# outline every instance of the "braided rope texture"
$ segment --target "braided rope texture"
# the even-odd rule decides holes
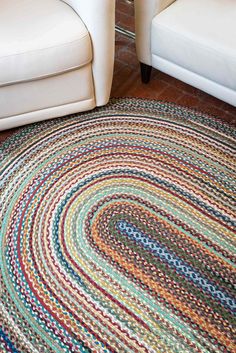
[[[0,352],[48,353],[89,352],[122,352],[205,353],[236,352],[235,315],[236,311],[235,288],[236,279],[235,260],[235,132],[232,127],[204,114],[168,103],[126,98],[112,100],[107,106],[93,111],[30,125],[20,129],[0,146],[0,173],[1,177],[0,212],[1,237],[0,252],[1,273],[0,304]]]

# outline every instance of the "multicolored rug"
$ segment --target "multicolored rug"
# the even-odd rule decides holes
[[[39,123],[22,128],[0,146],[0,166],[1,180],[0,213],[1,231],[0,260],[1,264],[0,317],[1,352],[59,353],[66,352],[159,352],[168,353],[236,352],[235,316],[236,312],[235,287],[236,280],[235,253],[235,141],[236,134],[231,127],[205,115],[170,104],[134,99],[114,100],[106,107],[82,114]]]

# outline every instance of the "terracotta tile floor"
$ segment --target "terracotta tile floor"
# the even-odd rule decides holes
[[[155,99],[177,103],[181,105],[191,107],[216,116],[225,121],[236,126],[236,108],[176,79],[156,70],[152,71],[151,81],[147,84],[142,84],[140,77],[139,64],[136,57],[134,40],[116,32],[116,48],[114,74],[111,97],[139,97]],[[116,24],[121,27],[130,31],[134,31],[134,15],[133,2],[129,0],[117,0],[116,17]],[[14,129],[9,131],[0,132],[0,142],[13,133]]]

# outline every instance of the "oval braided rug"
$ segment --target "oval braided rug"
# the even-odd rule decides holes
[[[234,208],[235,202],[235,161],[234,146],[235,132],[231,127],[205,115],[171,104],[134,99],[111,100],[108,106],[90,112],[31,125],[22,128],[1,145],[0,164],[1,180],[0,213],[1,231],[0,260],[1,264],[0,317],[1,352],[36,352],[40,353],[83,352],[190,352],[236,352],[235,331],[235,230]]]

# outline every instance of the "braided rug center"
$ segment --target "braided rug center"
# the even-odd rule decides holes
[[[235,262],[235,131],[231,127],[205,115],[167,103],[130,99],[112,100],[108,106],[77,116],[71,116],[23,127],[0,146],[0,172],[1,178],[0,209],[1,242],[0,247],[1,279],[0,298],[0,352],[68,353],[73,352],[142,352],[153,353],[236,352],[235,315],[236,311],[235,290],[236,277]]]

